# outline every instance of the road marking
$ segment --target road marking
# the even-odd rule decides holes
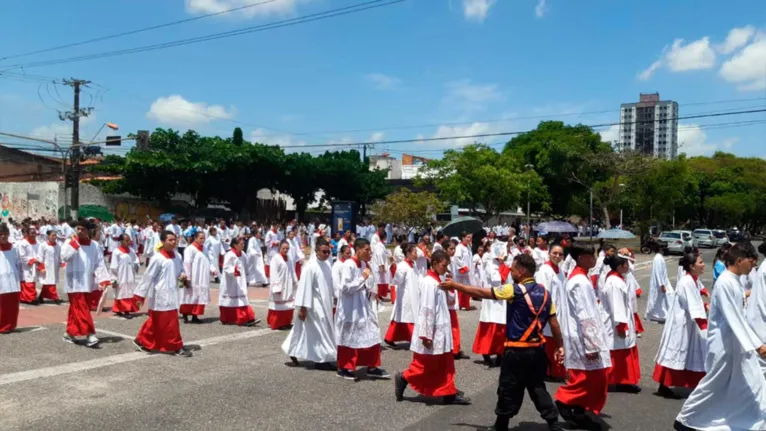
[[[40,379],[53,377],[96,369],[118,364],[152,358],[163,357],[168,355],[156,354],[149,354],[142,352],[127,353],[115,355],[103,358],[48,367],[0,375],[0,386]],[[204,347],[258,337],[273,333],[284,334],[279,331],[273,331],[267,328],[205,339],[184,343],[188,345],[194,344]],[[113,332],[100,330],[100,332],[123,336]]]
[[[15,331],[27,333],[30,332],[35,332],[40,331],[48,329],[42,326],[28,326],[26,327],[17,327]]]
[[[125,339],[129,340],[135,338],[135,336],[128,335],[120,333],[102,329],[97,328],[96,331],[105,334],[119,337]]]

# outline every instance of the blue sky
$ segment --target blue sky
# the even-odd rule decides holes
[[[600,124],[617,121],[620,103],[636,101],[640,92],[660,92],[662,98],[679,101],[681,115],[766,108],[766,8],[760,0],[655,0],[631,1],[515,0],[407,0],[398,4],[329,19],[197,44],[90,61],[10,69],[10,73],[89,79],[96,84],[85,93],[82,101],[95,107],[94,115],[83,124],[82,139],[89,140],[104,121],[119,123],[122,133],[164,126],[226,136],[238,125],[250,139],[285,146],[287,151],[319,152],[331,147],[300,147],[372,141],[458,136],[532,129],[542,119],[560,119],[571,123]],[[259,0],[96,0],[60,1],[28,0],[0,5],[0,58],[252,4]],[[298,17],[359,3],[363,0],[277,0],[260,6],[162,29],[51,52],[0,61],[0,72],[11,66],[172,41]],[[66,139],[71,125],[58,120],[58,111],[71,101],[71,89],[0,74],[0,131]],[[766,157],[766,124],[720,124],[766,119],[766,113],[681,121],[680,152],[709,155],[718,148],[744,156]],[[402,144],[379,144],[371,152],[409,153],[437,158],[443,150],[474,142],[474,138]],[[499,147],[507,137],[481,140]],[[601,128],[607,138],[616,136],[615,130]]]

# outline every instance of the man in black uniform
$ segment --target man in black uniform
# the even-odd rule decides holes
[[[545,339],[542,332],[545,325],[550,324],[555,343],[558,347],[555,359],[563,361],[563,353],[561,331],[556,316],[556,310],[549,293],[543,286],[536,283],[533,277],[536,269],[536,264],[533,258],[526,254],[515,256],[510,270],[515,283],[489,289],[467,286],[448,280],[441,284],[442,288],[448,290],[454,289],[477,298],[507,301],[506,330],[506,340],[499,380],[495,425],[486,430],[507,431],[509,420],[519,412],[526,388],[541,416],[548,424],[550,430],[558,431],[563,429],[558,419],[558,412],[546,388],[544,379],[547,371],[547,359],[543,345]]]

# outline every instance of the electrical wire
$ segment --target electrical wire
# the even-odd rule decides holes
[[[404,2],[405,0],[372,0],[346,7],[333,9],[326,11],[256,26],[248,27],[242,29],[218,33],[197,37],[127,49],[118,50],[80,56],[5,66],[9,70],[22,67],[28,68],[83,61],[132,54],[163,49],[232,37],[306,23],[351,14]]]

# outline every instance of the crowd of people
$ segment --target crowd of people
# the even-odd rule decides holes
[[[445,404],[468,404],[472,401],[456,388],[454,361],[469,357],[463,349],[469,347],[491,367],[500,367],[495,430],[504,430],[519,411],[525,389],[551,430],[563,429],[558,416],[583,429],[598,429],[609,391],[640,392],[641,373],[637,341],[644,329],[636,302],[643,292],[634,274],[634,256],[630,249],[603,244],[598,252],[589,244],[538,236],[527,230],[517,237],[514,229],[492,228],[475,251],[471,232],[448,238],[438,230],[395,232],[390,224],[364,224],[331,237],[325,224],[198,223],[124,222],[26,220],[18,224],[0,224],[0,334],[15,330],[20,303],[35,305],[47,300],[62,303],[55,289],[62,266],[69,311],[64,341],[91,347],[99,345],[91,312],[101,313],[104,293],[111,287],[113,314],[132,319],[146,301],[149,312],[134,341],[138,350],[193,356],[183,343],[178,322],[200,324],[210,301],[210,285],[217,280],[220,323],[253,327],[259,323],[249,302],[248,286],[269,287],[267,323],[271,329],[290,331],[281,347],[295,365],[307,360],[319,368],[334,369],[342,379],[357,380],[359,366],[370,379],[394,379],[396,401],[402,401],[407,387],[426,397],[441,397]],[[653,260],[645,319],[665,324],[653,374],[660,396],[677,398],[676,388],[693,389],[675,423],[676,430],[766,429],[766,265],[756,268],[757,254],[748,242],[720,249],[714,265],[715,283],[709,294],[699,279],[706,266],[698,250],[688,248],[680,259],[675,287],[670,282],[665,256],[659,252]],[[381,342],[395,349],[407,347],[413,352],[410,366],[392,377],[382,366]],[[478,328],[471,345],[461,333],[458,310],[473,311],[472,299],[481,300]],[[377,313],[384,302],[392,305],[390,322],[381,322]],[[545,386],[546,379],[565,383],[551,397]]]

